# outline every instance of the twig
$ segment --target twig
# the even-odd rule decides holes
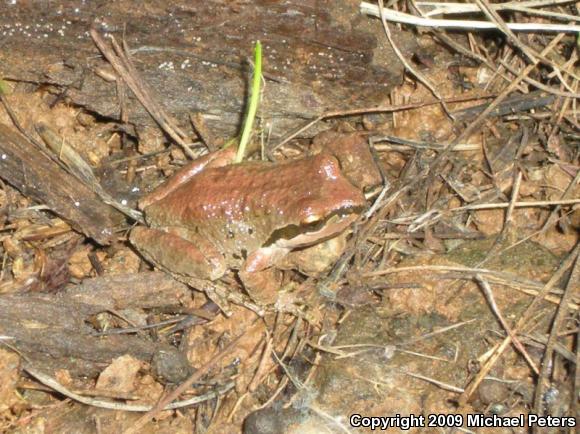
[[[371,350],[375,350],[379,349],[383,350],[392,349],[398,351],[417,355],[423,357],[430,357],[418,353],[414,353],[400,348],[426,340],[438,335],[442,334],[476,321],[476,319],[472,319],[463,322],[444,327],[429,333],[401,342],[396,345],[386,344],[383,345],[362,343],[356,344],[330,346],[323,346],[317,343],[310,341],[307,342],[309,346],[319,351],[335,355],[335,360],[351,357],[355,354],[363,353]],[[352,354],[342,350],[351,348],[362,348],[365,349]],[[438,360],[445,360],[438,358],[434,358]]]
[[[136,70],[127,56],[119,46],[111,34],[110,37],[114,52],[106,43],[95,27],[90,28],[90,35],[100,51],[116,72],[127,84],[137,98],[148,112],[159,125],[183,150],[190,158],[195,158],[187,143],[183,140],[186,136],[174,123],[161,106],[149,94],[144,84],[138,75]]]
[[[488,67],[490,71],[492,71],[506,81],[511,83],[511,78],[501,71],[488,59],[464,47],[461,44],[450,37],[441,29],[430,29],[431,33],[444,44],[466,57],[470,58]],[[517,89],[524,94],[527,90],[524,86],[519,85]],[[457,116],[454,112],[453,116]]]
[[[502,230],[501,239],[505,236],[510,229],[513,222],[513,212],[519,196],[519,192],[523,175],[521,170],[517,170],[513,183],[512,192],[512,196],[508,207],[505,215],[504,226]]]
[[[336,117],[342,117],[372,113],[385,113],[423,107],[440,103],[437,101],[429,101],[425,103],[413,103],[399,106],[393,105],[347,110],[342,110],[328,111],[309,121],[304,125],[293,132],[272,147],[269,152],[272,152],[287,143],[294,138],[307,130],[317,123],[323,120]]]
[[[201,113],[198,112],[190,114],[190,122],[195,132],[201,141],[205,146],[209,152],[217,150],[216,142],[210,131],[208,129],[204,121],[204,119]],[[156,151],[159,152],[168,152],[166,151]]]
[[[265,335],[264,344],[261,357],[258,366],[250,383],[247,390],[252,393],[254,392],[261,383],[264,378],[266,374],[266,369],[268,366],[268,362],[272,360],[271,354],[273,350],[274,340],[270,333],[266,329]]]
[[[487,0],[475,0],[476,3],[488,18],[491,21],[495,23],[500,31],[506,36],[508,40],[524,54],[532,63],[536,63],[537,60],[531,49],[523,44],[513,33],[507,25],[507,24],[496,11],[492,8]]]
[[[536,348],[540,348],[544,349],[547,343],[549,336],[537,333],[531,334],[520,334],[520,340],[530,346],[536,346]],[[565,345],[561,343],[557,343],[554,348],[555,351],[566,360],[574,364],[576,363],[576,356]]]
[[[416,2],[417,8],[430,9],[422,11],[425,16],[431,16],[457,14],[462,14],[474,12],[481,12],[477,5],[469,3],[458,3],[444,2],[440,3],[428,2]],[[499,3],[489,5],[496,11],[513,10],[518,11],[525,8],[536,13],[541,12],[531,8],[537,7],[552,6],[569,3],[572,3],[576,0],[544,0],[538,1],[535,0],[531,1],[522,1]],[[565,14],[567,20],[575,20],[580,21],[579,17]]]
[[[291,379],[287,376],[283,376],[280,381],[275,391],[271,395],[266,402],[258,407],[259,410],[266,408],[272,404],[283,390],[285,390],[286,386]],[[279,360],[283,360],[289,356],[290,347],[293,347],[292,342],[296,339],[299,332],[299,327],[301,323],[301,320],[297,318],[292,327],[292,332],[290,338],[286,343],[287,347]],[[321,357],[320,353],[316,353],[315,359],[310,368],[309,374],[303,384],[308,384],[311,380],[312,376],[318,365]],[[302,349],[299,343],[294,349],[294,355],[301,352]],[[307,341],[306,334],[302,341],[303,342]],[[290,400],[293,401],[294,397]]]
[[[572,265],[577,259],[580,252],[580,243],[577,244],[574,249],[568,257],[563,262],[559,268],[545,285],[526,309],[516,324],[512,329],[513,333],[517,333],[533,314],[536,308],[547,295],[564,274]],[[463,407],[467,402],[475,391],[480,383],[486,376],[498,360],[509,345],[512,338],[508,335],[496,349],[494,353],[489,357],[476,376],[466,389],[459,400],[459,406]]]
[[[433,84],[419,71],[410,64],[402,53],[393,39],[386,19],[383,12],[384,11],[383,0],[378,0],[380,16],[383,28],[388,41],[392,49],[408,71],[430,91],[440,102],[441,106],[447,115],[452,119],[454,119],[447,107],[443,99]]]
[[[533,63],[524,68],[520,73],[497,97],[461,134],[454,140],[453,144],[459,143],[464,141],[475,131],[480,127],[487,117],[502,101],[506,99],[511,92],[516,88],[523,79],[529,75],[532,70],[536,67],[537,63]],[[545,49],[541,52],[541,56],[543,56],[549,52],[565,35],[561,33],[552,40]],[[444,159],[443,154],[439,158]]]
[[[325,112],[308,122],[291,133],[269,149],[270,153],[287,143],[319,122],[323,120],[338,117],[344,117],[356,115],[361,115],[375,113],[384,113],[395,112],[413,109],[420,108],[432,105],[440,104],[440,100],[432,100],[428,101],[400,105],[391,105],[343,110],[333,110]],[[470,96],[468,97],[461,97],[445,98],[445,103],[450,103],[470,101],[478,99],[485,98],[480,96]]]
[[[541,229],[540,233],[545,232],[551,225],[555,223],[556,218],[561,209],[559,204],[555,209],[553,209],[551,213],[545,222]],[[574,178],[567,187],[563,194],[561,195],[561,199],[565,199],[567,197],[572,193],[574,188],[580,181],[580,169]]]
[[[162,411],[166,407],[202,377],[223,358],[231,354],[233,350],[239,341],[245,334],[248,330],[245,330],[237,336],[217,354],[209,361],[202,366],[183,383],[165,397],[160,400],[156,405],[140,418],[129,429],[125,430],[123,434],[135,434],[141,430],[148,422]]]
[[[537,61],[527,66],[494,100],[488,107],[455,138],[445,150],[438,155],[429,167],[429,174],[423,182],[425,186],[432,185],[442,164],[447,160],[455,145],[466,141],[474,132],[478,130],[491,112],[503,101],[507,98],[509,94],[517,88],[522,80],[537,66]],[[560,32],[540,54],[541,57],[548,53],[565,35]]]
[[[88,164],[76,151],[69,146],[65,144],[64,138],[60,138],[51,128],[42,123],[37,123],[35,127],[39,135],[64,167],[81,182],[97,194],[102,201],[139,223],[145,223],[143,218],[142,213],[127,206],[113,197],[104,189]]]
[[[556,100],[554,94],[546,95],[540,91],[534,91],[526,94],[518,94],[508,97],[498,105],[493,111],[489,113],[489,117],[503,116],[507,114],[513,114],[538,108],[548,106]],[[486,103],[466,108],[453,112],[456,119],[466,121],[478,115],[486,109],[489,103]]]
[[[512,286],[527,294],[537,297],[539,292],[532,292],[539,288],[542,292],[546,286],[539,283],[525,279],[520,278],[510,273],[491,270],[487,269],[458,266],[422,265],[420,266],[414,266],[386,268],[371,272],[364,273],[362,277],[376,277],[388,274],[408,272],[423,272],[427,271],[442,272],[455,272],[464,273],[463,279],[471,279],[477,274],[483,274],[487,276],[490,281],[507,286]],[[560,299],[546,296],[546,300],[559,305]],[[570,303],[570,307],[575,310],[580,308],[576,303]],[[554,283],[551,283],[550,290],[558,288],[553,288]],[[526,287],[533,291],[525,291]]]
[[[500,251],[499,254],[501,254],[537,236],[542,235],[544,231],[545,232],[543,228],[539,230],[532,233],[517,241]],[[559,217],[555,219],[554,224],[562,219],[562,217]],[[572,209],[568,214],[565,214],[565,216],[574,212]]]
[[[385,141],[392,143],[393,144],[376,144],[374,146],[377,151],[405,151],[421,149],[443,150],[446,146],[445,144],[429,143],[416,142],[409,140],[392,137],[385,137],[378,139]],[[465,143],[454,147],[453,152],[468,152],[481,151],[481,144],[469,144]]]
[[[305,384],[300,381],[296,376],[289,368],[280,358],[275,351],[271,352],[271,353],[275,361],[277,362],[284,372],[286,376],[292,383],[298,391],[302,391],[306,388]]]
[[[576,345],[575,364],[573,385],[572,391],[576,391],[580,390],[580,327],[576,334]],[[573,415],[578,415],[578,399],[572,399],[571,409],[570,414]],[[579,318],[580,319],[577,315],[577,322]]]
[[[282,392],[286,387],[289,381],[288,377],[284,376],[280,381],[276,389],[268,399],[265,403],[259,406],[258,409],[259,410],[269,407],[276,399]]]
[[[154,407],[150,405],[133,405],[95,399],[83,396],[71,391],[57,381],[53,378],[41,372],[34,368],[29,364],[24,364],[23,369],[34,378],[44,385],[69,398],[83,404],[106,409],[134,412],[146,412],[151,411]],[[234,387],[235,383],[232,381],[214,391],[209,392],[186,400],[178,401],[172,403],[164,406],[162,410],[173,410],[201,403],[217,397],[226,393]]]
[[[4,94],[0,91],[0,101],[9,117],[18,131],[30,141],[41,153],[52,161],[53,161],[63,169],[68,171],[68,169],[64,163],[52,153],[48,152],[45,146],[40,142],[31,134],[26,130],[18,118]]]
[[[538,9],[526,5],[537,2],[520,2],[522,3],[511,2],[507,3],[501,3],[491,4],[492,8],[497,11],[512,11],[521,12],[528,15],[552,18],[556,20],[569,22],[574,21],[580,21],[580,17],[574,15]],[[476,5],[467,3],[445,3],[417,2],[416,4],[424,17],[431,17],[441,15],[463,14],[473,12],[479,12],[479,8]],[[544,6],[552,6],[558,3],[569,3],[573,0],[566,0],[563,2],[558,2],[549,0]],[[431,8],[430,10],[421,10]]]
[[[559,331],[566,315],[568,311],[568,302],[572,297],[573,293],[578,289],[578,284],[580,281],[580,261],[577,254],[576,259],[567,283],[566,288],[554,319],[542,361],[541,369],[537,383],[534,398],[534,413],[541,417],[544,413],[543,396],[544,385],[549,383],[548,378],[553,368],[553,358],[554,348],[557,341]],[[539,432],[537,426],[534,426],[532,432],[535,433]],[[577,390],[575,390],[573,400],[577,400]]]
[[[540,207],[559,205],[569,206],[570,205],[576,205],[580,203],[580,199],[562,199],[564,200],[544,201],[529,201],[508,203],[504,202],[500,203],[488,203],[467,205],[447,210],[440,210],[433,208],[426,212],[420,215],[412,215],[390,220],[391,223],[398,224],[409,224],[408,232],[415,232],[426,226],[433,225],[442,218],[453,213],[486,209],[498,209],[507,208],[511,206],[515,208]]]
[[[409,372],[402,372],[405,374],[414,378],[423,380],[439,387],[442,389],[456,393],[463,393],[464,389],[436,380],[432,378],[428,377],[422,375]]]
[[[543,201],[530,201],[514,202],[513,207],[517,208],[536,207],[541,207],[559,205],[575,205],[580,203],[580,199],[561,199],[563,200]],[[511,203],[487,203],[485,204],[478,204],[468,205],[461,207],[454,208],[448,211],[454,212],[458,212],[470,210],[492,209],[507,208],[512,205]]]
[[[329,414],[325,412],[317,406],[313,404],[307,407],[320,417],[330,422],[339,428],[339,430],[347,434],[352,434],[350,430],[341,422],[339,418],[334,417]]]
[[[530,8],[524,6],[512,5],[511,10],[529,15],[552,18],[556,20],[569,22],[574,21],[580,21],[580,17],[569,14],[560,13],[556,12],[541,10]]]
[[[564,112],[568,111],[570,104],[574,101],[570,98],[566,98],[563,102],[557,114],[558,115],[554,114],[553,121],[553,126],[549,135],[545,142],[552,143],[557,134],[560,130],[561,121],[564,117]],[[573,92],[577,91],[579,79],[575,79],[573,85]],[[565,85],[565,82],[562,82],[562,85]]]
[[[543,84],[532,78],[528,76],[524,76],[522,80],[536,88],[557,96],[567,98],[580,98],[580,94],[572,91],[568,92],[563,91]],[[518,76],[518,71],[514,67],[503,60],[499,59],[499,63],[511,73]]]
[[[475,279],[479,284],[493,312],[504,329],[512,341],[514,345],[525,359],[534,372],[538,375],[539,371],[538,368],[529,355],[525,348],[513,332],[505,320],[495,301],[492,290],[488,282],[480,275],[476,274]]]
[[[244,400],[249,396],[250,396],[250,392],[246,391],[236,399],[236,401],[228,415],[226,421],[227,423],[231,423],[233,419],[235,414],[239,409]]]
[[[384,18],[390,21],[426,27],[439,28],[449,28],[473,30],[478,29],[486,30],[493,29],[498,29],[498,25],[494,23],[486,21],[451,20],[447,19],[435,19],[418,17],[383,7]],[[580,26],[574,25],[531,23],[505,23],[508,29],[514,31],[535,32],[576,33],[580,32]],[[370,3],[363,2],[359,5],[361,13],[380,18],[380,11],[378,6]]]

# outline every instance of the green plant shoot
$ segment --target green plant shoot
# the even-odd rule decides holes
[[[262,47],[260,41],[257,41],[255,47],[254,71],[252,83],[251,92],[248,108],[239,144],[234,162],[239,163],[243,160],[253,127],[259,101],[262,70]]]
[[[9,88],[6,82],[0,78],[0,94],[6,95],[10,93],[9,90]]]

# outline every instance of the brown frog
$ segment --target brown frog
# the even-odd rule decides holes
[[[255,161],[231,164],[236,149],[228,148],[207,155],[185,166],[167,182],[142,199],[139,204],[150,227],[137,227],[132,230],[130,240],[146,258],[158,266],[203,290],[203,282],[216,281],[230,269],[238,270],[238,275],[251,296],[255,296],[250,289],[261,279],[255,279],[260,273],[283,262],[287,265],[288,254],[296,249],[303,249],[330,239],[344,232],[357,218],[366,205],[365,196],[341,172],[338,160],[332,155],[324,151],[314,156],[278,163]]]

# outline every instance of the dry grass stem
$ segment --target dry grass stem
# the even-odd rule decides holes
[[[399,23],[425,27],[473,30],[482,30],[497,29],[500,27],[495,23],[485,21],[463,20],[435,19],[414,16],[387,8],[383,8],[382,11],[385,20]],[[511,31],[534,32],[575,33],[580,32],[580,26],[575,25],[553,24],[529,23],[506,23],[506,27]],[[373,4],[363,2],[359,5],[361,13],[380,18],[381,14],[379,7]]]
[[[185,140],[187,137],[185,133],[181,131],[159,103],[151,96],[145,84],[138,74],[127,54],[129,50],[124,50],[118,45],[113,37],[109,35],[113,49],[108,46],[98,31],[93,27],[90,31],[91,37],[103,55],[109,62],[121,79],[125,81],[131,90],[143,106],[160,126],[183,150],[191,159],[195,157]]]
[[[408,60],[404,56],[393,39],[386,19],[383,13],[384,9],[383,4],[383,0],[378,0],[380,16],[384,31],[390,46],[406,69],[408,71],[420,82],[431,91],[431,92],[440,102],[443,109],[447,115],[453,118],[445,102],[434,85],[416,68],[414,68]]]
[[[24,370],[41,383],[53,390],[73,400],[90,406],[107,409],[120,411],[139,412],[147,412],[152,410],[154,406],[148,405],[126,404],[110,401],[104,401],[99,399],[95,399],[81,395],[66,388],[53,378],[43,373],[30,365],[25,365]],[[218,396],[226,393],[234,387],[234,382],[229,382],[214,391],[188,399],[174,402],[163,407],[162,410],[172,410],[186,407],[198,404],[202,402],[214,399]]]
[[[525,359],[534,372],[538,374],[539,370],[531,358],[526,350],[505,320],[497,304],[493,295],[493,292],[489,284],[484,278],[476,274],[475,279],[479,284],[489,304],[492,311],[512,341],[514,345],[519,351]]]
[[[560,267],[543,287],[526,309],[512,329],[512,333],[518,333],[531,317],[540,303],[552,289],[565,273],[576,261],[580,252],[580,243],[578,243],[574,249],[562,263]],[[492,355],[485,363],[462,395],[459,401],[460,407],[464,406],[475,391],[480,383],[485,378],[492,368],[498,361],[511,342],[509,334],[500,344]]]
[[[577,254],[563,295],[551,327],[550,333],[542,359],[542,364],[538,379],[534,396],[534,413],[540,416],[544,414],[544,389],[551,383],[549,379],[553,366],[554,348],[557,342],[558,334],[561,329],[569,308],[568,303],[578,291],[578,285],[580,281],[580,256]],[[538,428],[534,426],[533,433],[539,432]],[[576,390],[573,395],[577,395]]]
[[[429,382],[434,385],[447,391],[455,393],[463,393],[464,389],[445,383],[423,375],[409,372],[404,372],[404,374],[414,378]]]
[[[426,2],[420,1],[415,3],[424,15],[429,17],[433,16],[472,13],[478,13],[480,10],[477,5],[467,3],[439,2]],[[546,7],[573,3],[574,0],[544,0],[534,1],[521,1],[490,4],[491,8],[496,11],[519,11],[524,10],[539,14],[552,12],[539,10],[534,8]],[[565,17],[566,21],[580,21],[580,18],[573,15],[552,13],[552,14]]]

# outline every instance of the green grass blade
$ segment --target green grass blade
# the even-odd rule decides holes
[[[0,77],[0,94],[6,95],[10,93],[8,84],[3,80]]]
[[[246,150],[251,134],[259,101],[260,93],[260,88],[262,72],[262,47],[260,41],[256,41],[255,50],[254,71],[250,99],[242,133],[240,141],[234,162],[238,163],[242,161],[245,155]]]

